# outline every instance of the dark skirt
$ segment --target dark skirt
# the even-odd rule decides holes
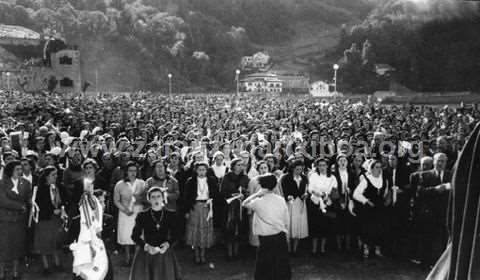
[[[286,234],[282,232],[278,234],[269,236],[259,236],[260,245],[257,251],[257,255],[255,267],[255,280],[287,280],[291,279],[291,270],[286,237]]]
[[[42,255],[52,255],[59,248],[61,241],[62,221],[58,216],[54,216],[49,220],[40,220],[38,224],[35,225],[36,227],[34,247],[36,252]]]
[[[353,234],[355,230],[354,229],[354,221],[355,217],[350,213],[348,209],[339,209],[337,212],[337,217],[335,221],[335,229],[336,233],[342,235],[346,235]]]
[[[320,209],[318,205],[315,205],[309,198],[307,201],[309,236],[313,238],[328,237],[332,236],[335,232],[335,226],[336,214],[334,211],[327,209],[327,213],[323,213]]]
[[[159,279],[166,280],[180,280],[181,278],[180,268],[176,257],[172,248],[169,248],[165,254],[161,254],[151,255],[143,250],[144,249],[137,248],[137,251],[133,263],[130,274],[129,280],[155,280]]]
[[[248,230],[248,217],[245,212],[241,206],[241,202],[238,200],[236,200],[227,206],[226,220],[224,226],[224,231],[225,237],[227,242],[237,241],[241,239],[241,236],[248,236],[247,232]]]
[[[363,242],[370,246],[382,246],[384,242],[384,238],[386,234],[387,224],[386,213],[387,215],[387,207],[375,207],[371,208],[367,206],[363,206],[360,212],[361,227],[362,229],[361,237]]]
[[[4,221],[0,221],[0,262],[7,262],[20,259],[25,257],[26,253],[27,241],[26,237],[27,227],[26,215],[19,215],[18,220],[10,222]]]

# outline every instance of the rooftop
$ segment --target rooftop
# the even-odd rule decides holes
[[[8,40],[6,41],[11,42],[13,40],[20,40],[25,41],[23,40],[35,41],[39,42],[40,40],[40,34],[34,31],[24,27],[18,26],[0,24],[0,43],[3,39],[3,41]]]

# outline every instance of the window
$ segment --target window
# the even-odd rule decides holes
[[[59,58],[59,63],[62,65],[71,65],[73,60],[72,58],[67,56],[68,55],[65,55]]]
[[[70,79],[66,77],[61,80],[60,81],[60,86],[63,87],[73,87],[73,80]]]

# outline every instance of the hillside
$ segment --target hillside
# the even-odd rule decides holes
[[[344,90],[370,92],[376,87],[372,78],[372,70],[375,63],[386,63],[395,68],[394,79],[413,90],[420,91],[437,91],[441,92],[454,91],[480,91],[480,81],[477,77],[480,73],[480,61],[478,55],[480,51],[480,3],[472,1],[454,1],[440,0],[420,1],[398,0],[378,1],[377,5],[363,22],[353,27],[341,38],[334,55],[337,59],[341,58],[342,63],[339,74],[340,85]]]
[[[277,67],[290,67],[307,72],[312,59],[336,44],[340,26],[345,23],[357,23],[370,11],[371,6],[367,1],[333,0],[127,0],[0,0],[0,23],[26,26],[38,32],[55,29],[70,43],[80,46],[85,78],[93,84],[98,79],[98,89],[123,90],[143,89],[157,91],[166,90],[168,83],[166,77],[168,73],[173,73],[174,91],[188,90],[192,88],[210,90],[234,88],[234,72],[242,56],[249,55],[258,50],[268,50],[277,62]]]

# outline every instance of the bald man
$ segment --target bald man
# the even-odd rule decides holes
[[[419,176],[416,204],[416,222],[421,239],[420,243],[422,247],[420,251],[421,255],[420,260],[423,267],[428,268],[434,264],[445,248],[447,241],[447,229],[446,222],[448,202],[451,186],[451,172],[446,170],[447,160],[446,154],[442,153],[436,153],[433,158],[434,169],[422,172]]]

